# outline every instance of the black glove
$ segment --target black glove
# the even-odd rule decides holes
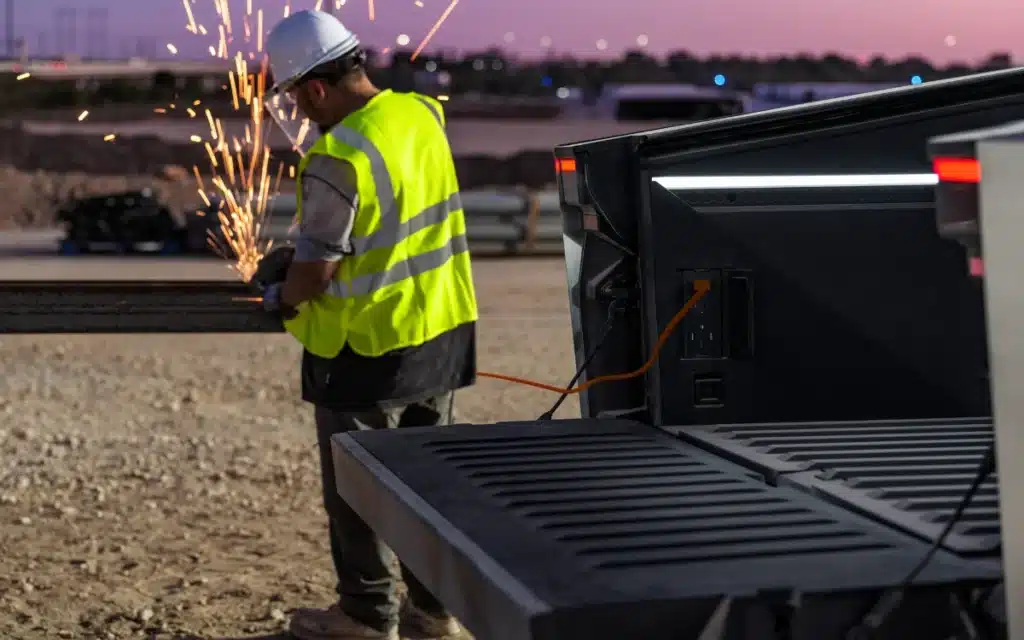
[[[294,257],[294,248],[289,246],[282,246],[273,249],[261,259],[257,266],[256,272],[250,280],[250,284],[262,291],[271,285],[283,282]]]
[[[287,320],[294,318],[297,314],[297,310],[282,303],[280,298],[282,286],[284,286],[280,283],[273,283],[263,289],[263,305],[265,310],[281,317],[282,319]]]
[[[294,256],[294,247],[282,246],[273,249],[259,261],[255,273],[248,283],[263,296],[263,305],[266,310],[286,320],[296,316],[297,312],[294,308],[283,305],[280,299],[280,291]]]

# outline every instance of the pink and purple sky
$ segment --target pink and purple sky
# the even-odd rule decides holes
[[[579,0],[462,0],[433,40],[433,46],[464,50],[496,45],[526,55],[539,55],[547,38],[555,51],[598,56],[598,40],[606,42],[605,55],[618,55],[646,35],[649,50],[656,55],[682,48],[701,55],[713,52],[763,54],[836,51],[857,56],[921,54],[940,63],[955,60],[975,61],[998,49],[1024,56],[1024,4],[1019,0],[698,0],[694,2],[663,0],[629,0],[586,2]],[[108,9],[107,38],[112,55],[138,37],[153,37],[161,55],[166,53],[165,42],[173,42],[186,57],[198,57],[214,39],[185,32],[185,11],[178,0],[19,0],[15,23],[31,47],[41,35],[51,49],[56,41],[54,14],[59,7],[76,7],[79,21],[78,49],[84,49],[87,9]],[[347,0],[338,15],[367,42],[378,47],[394,45],[397,35],[408,34],[414,46],[419,42],[450,0],[375,0],[376,20],[368,20],[368,0]],[[193,0],[197,20],[212,28],[217,24],[213,0]],[[284,0],[252,0],[253,7],[263,7],[268,17],[281,17]],[[247,0],[229,0],[237,20],[245,12]],[[295,0],[293,7],[310,9],[316,0]]]

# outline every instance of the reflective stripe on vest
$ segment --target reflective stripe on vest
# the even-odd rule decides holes
[[[417,99],[427,107],[438,123],[443,129],[445,126],[445,121],[440,111],[431,100],[423,96],[417,96]]]
[[[380,209],[381,220],[394,219],[399,215],[395,200],[394,191],[389,173],[383,157],[375,145],[367,138],[360,133],[347,127],[343,124],[338,124],[328,133],[334,138],[362,152],[366,157],[369,163],[373,181],[376,187],[378,205]]]
[[[413,256],[394,265],[385,271],[357,276],[350,282],[339,280],[332,281],[328,289],[329,294],[339,298],[346,298],[367,295],[408,278],[421,274],[441,266],[453,257],[469,250],[468,239],[464,233],[451,238],[448,243],[436,249]]]
[[[401,220],[396,211],[393,215],[382,214],[381,226],[378,230],[366,236],[350,239],[351,246],[357,255],[371,250],[393,245],[426,228],[445,221],[452,212],[462,210],[461,196],[455,192],[447,200],[429,207],[405,221]]]
[[[396,205],[392,183],[384,160],[378,149],[363,135],[342,125],[338,125],[329,132],[336,139],[349,145],[365,154],[369,163],[381,213],[381,224],[378,230],[366,236],[350,238],[350,244],[355,254],[362,254],[374,249],[395,245],[415,233],[446,220],[451,213],[462,209],[461,199],[458,193],[453,194],[446,200],[430,207],[407,220],[402,221]],[[440,117],[430,104],[423,101],[440,124]]]

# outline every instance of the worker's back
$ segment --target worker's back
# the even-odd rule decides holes
[[[377,169],[373,164],[380,160],[389,175],[397,208],[403,218],[427,209],[457,192],[458,186],[452,155],[444,129],[444,116],[440,104],[432,99],[415,93],[402,93],[385,90],[373,98],[367,105],[341,123],[363,134],[378,146],[379,159],[370,158],[371,171]]]
[[[382,91],[345,119],[314,145],[309,155],[326,154],[353,165],[357,179],[358,207],[351,229],[352,255],[342,261],[328,295],[311,302],[311,306],[334,318],[289,327],[309,351],[321,357],[333,357],[344,344],[363,356],[376,357],[390,351],[418,346],[477,318],[475,296],[472,287],[465,223],[452,156],[443,128],[443,115],[439,104],[424,96]]]

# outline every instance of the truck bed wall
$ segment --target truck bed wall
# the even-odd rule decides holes
[[[638,310],[625,319],[589,373],[590,377],[630,370],[644,361],[659,333],[685,302],[688,278],[711,277],[716,285],[666,345],[656,366],[638,384],[620,383],[596,387],[583,398],[584,415],[646,406],[649,420],[658,425],[742,422],[927,418],[990,415],[982,290],[968,275],[963,248],[936,233],[934,186],[785,189],[752,188],[671,192],[652,181],[659,176],[743,176],[849,174],[930,174],[926,143],[933,136],[995,125],[1024,117],[1024,70],[1011,70],[599,141],[560,146],[555,155],[575,157],[600,231],[616,236],[636,257],[615,250],[584,228],[582,208],[563,205],[570,279],[576,349],[578,358],[592,349],[605,321],[604,304],[588,297],[584,285],[619,263],[635,269],[643,300]],[[709,380],[716,385],[719,402],[695,402]],[[729,286],[731,273],[752,283],[750,297]],[[753,352],[745,355],[728,344],[746,332]]]
[[[652,182],[642,225],[643,280],[652,286],[646,315],[657,323],[648,327],[647,340],[672,317],[685,297],[684,273],[707,268],[716,286],[671,342],[652,380],[657,422],[664,424],[918,418],[990,415],[990,405],[982,289],[967,273],[963,247],[937,236],[933,186],[690,191],[673,193]],[[728,151],[713,149],[659,162],[647,175],[785,175],[929,173],[925,141],[938,134],[997,124],[1024,116],[1024,104],[1017,95],[983,104],[938,105],[911,115],[846,124],[811,120],[802,134],[768,141],[757,120],[733,133],[740,143]],[[721,406],[700,405],[699,385],[721,377]],[[731,299],[729,281],[737,274],[753,285],[750,300]],[[729,344],[749,333],[753,353],[730,353]],[[753,305],[748,318],[742,303]]]

